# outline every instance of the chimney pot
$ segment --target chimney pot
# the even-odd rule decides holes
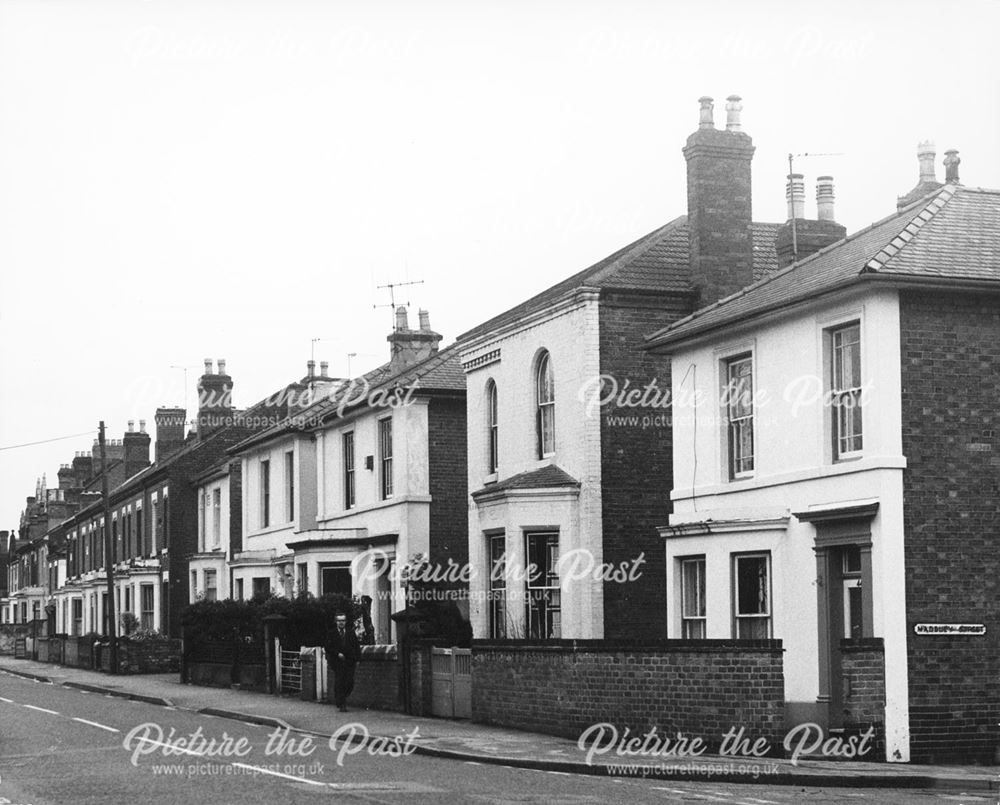
[[[804,219],[804,213],[805,193],[804,178],[803,174],[789,174],[786,186],[786,195],[788,219]]]
[[[139,421],[139,432],[142,433],[146,433],[146,421],[141,419]]]
[[[204,361],[204,374],[209,375],[213,374],[212,360],[207,357]]]
[[[423,308],[418,311],[419,321],[419,326],[421,331],[430,331],[429,316],[429,312]]]
[[[403,331],[408,330],[408,316],[406,307],[401,305],[396,308],[395,319],[395,329],[398,331]]]
[[[958,169],[961,161],[959,157],[957,149],[950,149],[945,151],[945,156],[943,162],[946,171],[945,182],[948,184],[960,184]]]
[[[819,176],[816,185],[817,214],[818,220],[835,221],[834,206],[834,192],[833,177],[829,176]]]
[[[310,359],[307,363],[307,377],[312,378],[315,376],[315,361]]]
[[[936,183],[936,176],[935,161],[936,153],[935,144],[929,140],[918,142],[917,154],[919,166],[919,183],[931,182]]]
[[[328,376],[328,371],[329,363],[326,361],[320,361],[320,374],[323,378]]]
[[[127,427],[128,425],[128,432],[130,433],[134,431],[134,420],[128,420]]]
[[[703,96],[698,99],[700,107],[699,129],[714,129],[714,113],[713,98],[709,96]]]
[[[216,372],[220,375],[226,375],[226,359],[218,359],[217,364],[218,368],[218,372]]]
[[[726,130],[738,132],[742,130],[741,127],[740,115],[742,108],[741,97],[735,94],[728,96],[726,105],[727,119]]]

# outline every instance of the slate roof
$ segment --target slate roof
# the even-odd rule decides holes
[[[533,297],[477,326],[458,337],[460,342],[494,330],[545,308],[569,292],[584,287],[691,294],[694,290],[691,280],[687,216],[680,216],[587,268],[550,287]],[[751,226],[754,252],[754,278],[758,279],[777,269],[778,265],[774,246],[779,224],[753,222]]]
[[[1000,191],[950,185],[851,236],[777,272],[647,337],[648,346],[667,346],[694,335],[780,309],[856,283],[879,280],[918,283],[938,280],[958,284],[969,281],[995,283],[1000,291]]]
[[[351,410],[364,403],[370,395],[381,390],[401,387],[405,389],[417,382],[419,390],[448,391],[466,391],[466,378],[460,362],[457,346],[453,344],[422,361],[394,374],[388,362],[352,380],[343,380],[335,387],[322,393],[322,398],[311,405],[293,413],[278,423],[253,435],[231,448],[230,453],[236,453],[243,449],[289,432],[298,432],[303,430],[302,422],[316,423],[336,414],[343,401],[348,400],[346,408]]]
[[[537,470],[520,473],[493,484],[486,486],[472,494],[473,498],[491,493],[516,489],[529,489],[563,487],[568,486],[579,487],[581,483],[553,463]]]

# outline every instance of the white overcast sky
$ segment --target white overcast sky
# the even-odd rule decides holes
[[[723,122],[726,95],[743,95],[745,129],[754,140],[754,219],[783,222],[787,152],[839,152],[797,162],[807,179],[807,214],[813,215],[815,175],[835,175],[838,218],[851,232],[895,211],[895,198],[917,183],[916,142],[933,138],[941,161],[945,148],[960,148],[963,183],[1000,188],[999,6],[994,2],[569,2],[388,2],[24,1],[0,0],[0,447],[84,432],[106,419],[110,437],[120,438],[129,419],[152,421],[156,405],[182,403],[184,365],[189,366],[189,407],[203,358],[227,358],[237,406],[246,406],[303,374],[314,337],[317,360],[329,360],[334,373],[366,369],[386,359],[390,316],[381,282],[424,280],[402,298],[426,308],[445,341],[686,211],[684,140],[696,127],[699,95],[715,96],[717,124]],[[16,528],[20,511],[43,471],[55,487],[58,466],[92,443],[87,437],[0,452],[0,528]]]

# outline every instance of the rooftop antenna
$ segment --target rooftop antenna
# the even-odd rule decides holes
[[[805,158],[827,156],[843,156],[844,152],[837,152],[815,153],[804,152],[797,154],[788,153],[789,177],[789,182],[791,182],[791,178],[794,173],[793,159],[801,157]],[[797,228],[794,214],[791,218],[791,222],[793,262],[797,262]]]
[[[199,368],[198,366],[172,365],[169,368],[183,371],[184,381],[184,389],[183,406],[186,411],[187,409],[188,384],[187,382],[188,370],[194,368]]]
[[[373,304],[373,309],[390,307],[393,315],[393,329],[395,329],[395,317],[394,315],[396,307],[395,296],[395,289],[402,287],[423,284],[423,280],[411,281],[385,284],[377,286],[377,289],[388,289],[390,297],[390,304],[386,305]],[[405,304],[407,308],[411,305],[408,298]]]

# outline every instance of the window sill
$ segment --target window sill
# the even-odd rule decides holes
[[[498,482],[498,472],[494,472],[487,475],[483,480],[482,485],[484,486]]]

